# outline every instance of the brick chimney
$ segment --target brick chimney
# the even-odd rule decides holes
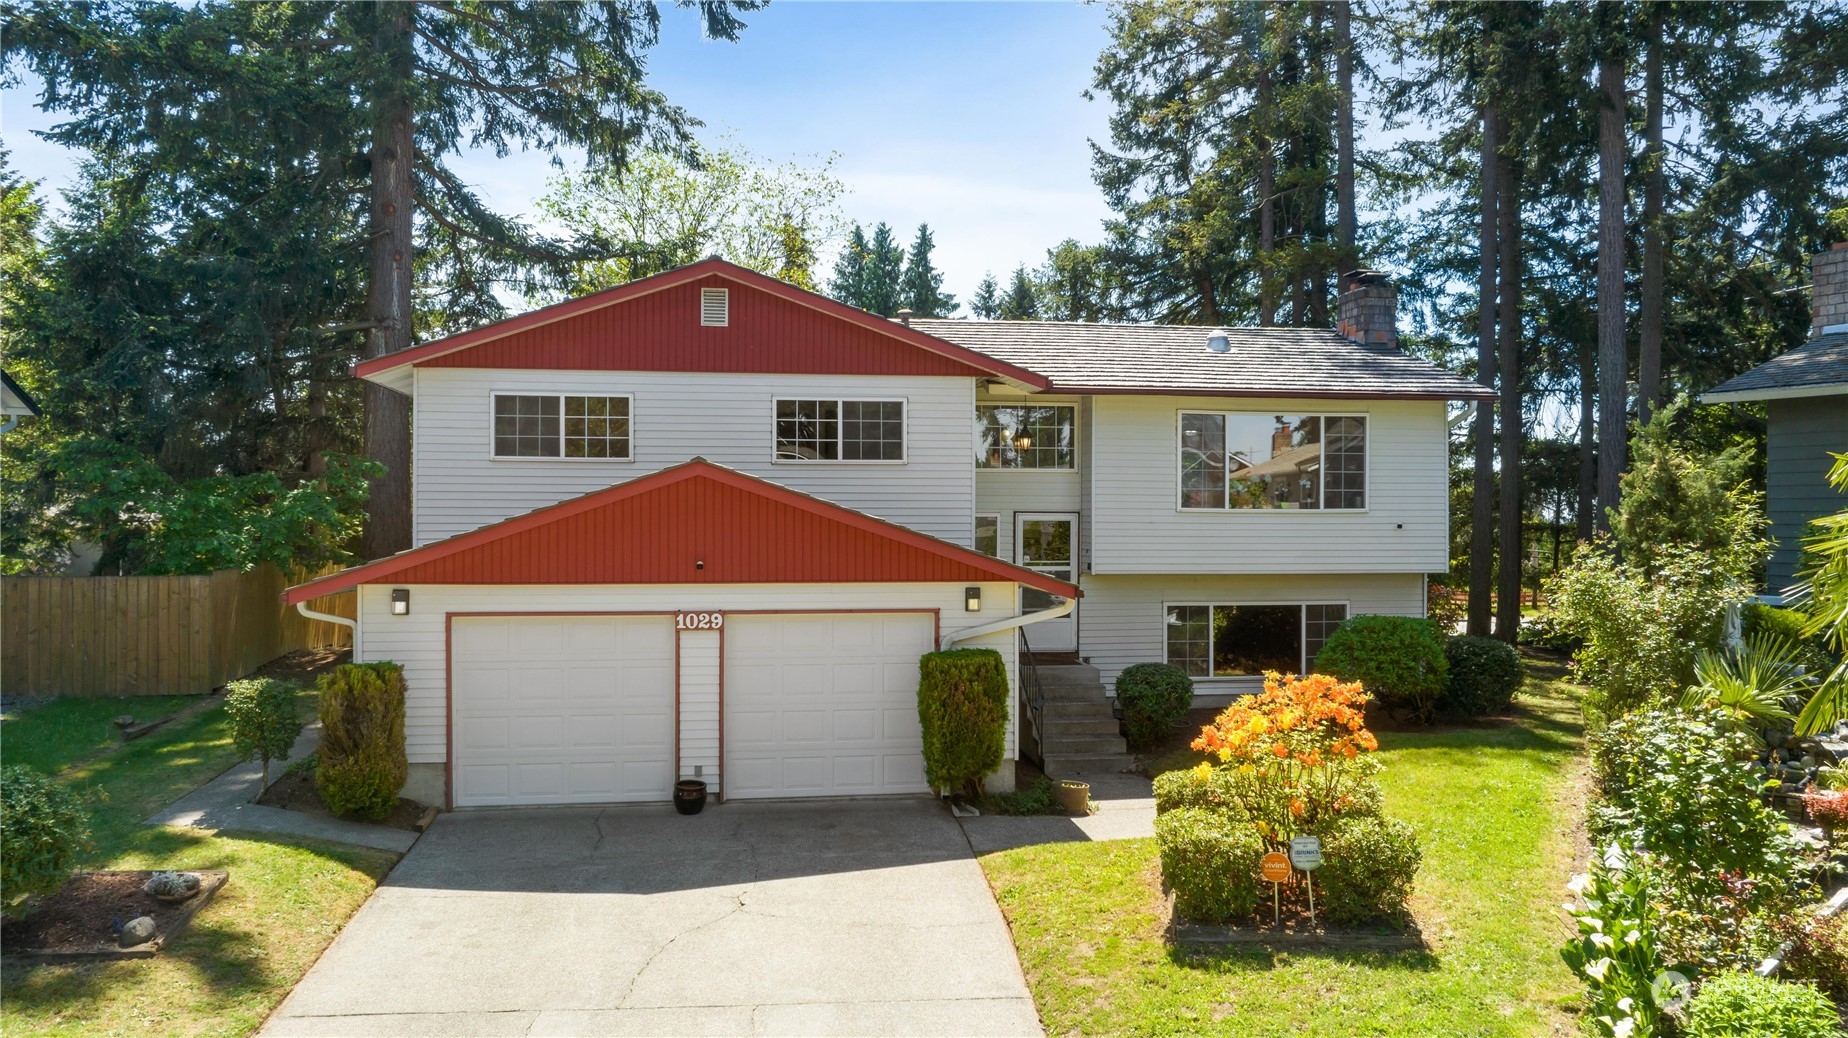
[[[1835,243],[1829,250],[1811,257],[1813,317],[1811,331],[1812,338],[1829,330],[1848,331],[1848,242]]]
[[[1346,337],[1364,344],[1380,344],[1395,347],[1399,344],[1396,326],[1396,290],[1385,272],[1367,270],[1357,270],[1341,275],[1340,282],[1342,289],[1336,299],[1337,330]]]

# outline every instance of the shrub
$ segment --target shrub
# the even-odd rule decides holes
[[[1582,906],[1566,906],[1576,925],[1576,934],[1560,950],[1561,958],[1586,986],[1592,1026],[1604,1036],[1658,1036],[1670,989],[1658,983],[1668,968],[1659,936],[1659,910],[1656,903],[1662,884],[1659,876],[1646,864],[1614,845],[1606,849],[1588,873],[1575,877],[1569,888],[1582,899]]]
[[[1357,925],[1378,920],[1398,920],[1407,917],[1406,907],[1422,857],[1413,828],[1400,820],[1374,817],[1341,816],[1318,833],[1323,841],[1323,864],[1314,873],[1318,904],[1332,924]]]
[[[1781,640],[1795,647],[1796,663],[1804,668],[1807,674],[1819,677],[1826,674],[1832,669],[1834,661],[1820,638],[1805,636],[1806,614],[1798,610],[1783,608],[1753,602],[1743,605],[1741,619],[1743,636],[1747,639],[1762,637]]]
[[[1417,720],[1428,722],[1432,709],[1444,689],[1448,668],[1441,635],[1431,621],[1410,617],[1361,614],[1346,621],[1331,635],[1314,662],[1316,671],[1359,683],[1385,706],[1410,713]]]
[[[1426,597],[1426,616],[1445,633],[1455,630],[1458,624],[1467,619],[1468,607],[1467,597],[1460,595],[1444,580],[1432,579],[1427,582]]]
[[[269,766],[272,760],[286,760],[303,727],[296,708],[295,697],[296,687],[290,683],[271,678],[236,680],[227,685],[225,708],[230,724],[234,747],[247,760],[257,756],[262,762],[264,784],[268,783]]]
[[[1818,1038],[1842,1034],[1839,1015],[1827,997],[1806,984],[1786,983],[1745,973],[1726,973],[1706,979],[1686,1008],[1687,1022],[1680,1032],[1686,1038]]]
[[[1378,742],[1365,726],[1363,709],[1369,698],[1362,686],[1321,675],[1289,679],[1267,673],[1263,692],[1235,699],[1195,741],[1192,748],[1219,756],[1225,777],[1217,780],[1265,839],[1281,842],[1339,813],[1377,813],[1379,796],[1374,778],[1379,764],[1369,755]]]
[[[1447,710],[1459,716],[1470,718],[1498,714],[1508,708],[1525,679],[1525,667],[1518,652],[1505,642],[1487,637],[1461,636],[1448,639],[1443,646],[1449,672],[1442,702]]]
[[[1838,832],[1848,834],[1848,790],[1812,789],[1803,794],[1803,803],[1810,818],[1833,833]]]
[[[927,778],[933,789],[946,789],[979,797],[983,778],[999,766],[1003,757],[1008,708],[1009,685],[1002,656],[996,650],[966,648],[927,653],[921,658],[918,700]]]
[[[985,809],[997,814],[1017,816],[1059,814],[1063,812],[1056,798],[1052,781],[1044,776],[1029,785],[1011,793],[990,795],[985,799]]]
[[[22,765],[12,765],[0,770],[0,901],[9,915],[19,913],[27,895],[54,893],[62,886],[80,856],[89,846],[89,821],[81,805],[69,789]]]
[[[1781,975],[1789,979],[1812,981],[1837,1001],[1848,1002],[1848,914],[1839,913],[1825,919],[1810,915],[1785,917],[1775,926],[1777,940],[1791,942],[1781,968]]]
[[[1187,808],[1200,808],[1244,814],[1231,770],[1204,763],[1196,767],[1174,770],[1158,775],[1152,782],[1157,815]]]
[[[1197,808],[1185,808],[1158,815],[1154,826],[1165,881],[1175,894],[1175,909],[1183,917],[1200,922],[1215,923],[1252,916],[1260,900],[1260,881],[1256,872],[1259,860],[1269,847],[1248,822],[1222,812]]]
[[[1116,698],[1122,709],[1129,746],[1143,750],[1154,745],[1181,719],[1192,704],[1194,682],[1181,668],[1163,663],[1142,663],[1127,667],[1116,680]]]
[[[320,677],[320,719],[323,729],[314,779],[323,799],[334,813],[370,820],[380,820],[394,808],[408,774],[405,741],[405,684],[401,666],[393,662],[345,664]]]
[[[1517,631],[1517,644],[1566,653],[1575,653],[1583,646],[1582,640],[1568,628],[1559,613],[1550,609],[1523,619]]]

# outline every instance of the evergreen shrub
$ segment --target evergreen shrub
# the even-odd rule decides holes
[[[1128,744],[1133,748],[1146,749],[1156,745],[1185,714],[1193,701],[1193,681],[1181,668],[1165,663],[1141,663],[1126,668],[1116,680],[1116,698],[1123,712]]]
[[[1493,638],[1470,636],[1450,637],[1443,645],[1449,673],[1441,703],[1447,712],[1463,718],[1474,718],[1499,714],[1506,711],[1525,679],[1525,667],[1518,652],[1506,642]]]
[[[997,650],[968,648],[931,652],[921,657],[918,699],[927,780],[933,789],[944,789],[977,797],[981,796],[983,778],[998,768],[1003,758],[1010,689],[1004,662]]]
[[[1415,720],[1428,721],[1445,687],[1448,669],[1442,637],[1434,624],[1422,618],[1381,615],[1358,615],[1343,623],[1329,638],[1315,660],[1315,671],[1362,684],[1366,691],[1387,707],[1410,714]]]
[[[1422,857],[1414,829],[1398,819],[1351,815],[1338,816],[1318,834],[1322,840],[1323,864],[1313,873],[1318,905],[1332,924],[1350,926],[1379,921],[1400,921],[1408,916],[1407,904]]]
[[[375,822],[394,808],[409,772],[405,742],[405,683],[401,665],[390,662],[345,664],[319,678],[320,718],[323,730],[314,779],[324,801],[333,812]]]
[[[89,820],[77,797],[65,787],[21,764],[0,768],[0,900],[9,916],[20,913],[27,895],[55,893],[62,885],[89,844]]]
[[[1258,862],[1269,847],[1248,820],[1233,814],[1208,808],[1182,808],[1157,815],[1155,832],[1165,881],[1174,893],[1176,911],[1184,917],[1205,924],[1247,919],[1255,912],[1261,896]]]
[[[258,678],[230,682],[226,687],[225,709],[230,723],[234,746],[246,760],[255,757],[262,761],[264,781],[267,785],[270,763],[274,760],[285,760],[304,726],[297,712],[295,700],[296,685],[273,678]]]

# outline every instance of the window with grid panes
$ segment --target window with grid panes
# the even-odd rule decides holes
[[[1184,510],[1314,509],[1319,510],[1365,510],[1366,506],[1367,419],[1363,416],[1335,415],[1280,415],[1256,413],[1182,412],[1178,424],[1179,507]]]
[[[504,458],[566,458],[626,460],[630,457],[630,400],[625,396],[588,396],[557,394],[499,394],[494,397],[494,456]]]
[[[821,400],[785,399],[776,401],[775,436],[775,458],[780,461],[903,461],[905,457],[903,401]]]

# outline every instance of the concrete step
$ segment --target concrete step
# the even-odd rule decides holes
[[[1042,686],[1050,688],[1056,686],[1102,686],[1101,673],[1095,666],[1084,664],[1042,666],[1036,669]]]
[[[1045,755],[1045,770],[1050,777],[1063,778],[1088,774],[1107,773],[1127,770],[1133,767],[1133,758],[1126,753],[1049,754]]]
[[[1114,715],[1108,702],[1103,700],[1056,700],[1048,697],[1043,709],[1043,716],[1050,725],[1053,721],[1078,720],[1108,720],[1114,723]]]
[[[1126,754],[1126,742],[1120,735],[1100,736],[1056,736],[1048,734],[1044,741],[1044,752],[1049,755],[1092,754]]]
[[[1048,701],[1107,701],[1102,685],[1081,686],[1077,685],[1062,685],[1060,686],[1042,686],[1041,691]]]
[[[1049,738],[1093,736],[1113,736],[1120,735],[1120,725],[1113,717],[1106,717],[1099,718],[1090,717],[1082,718],[1054,717],[1046,716],[1045,728]]]

